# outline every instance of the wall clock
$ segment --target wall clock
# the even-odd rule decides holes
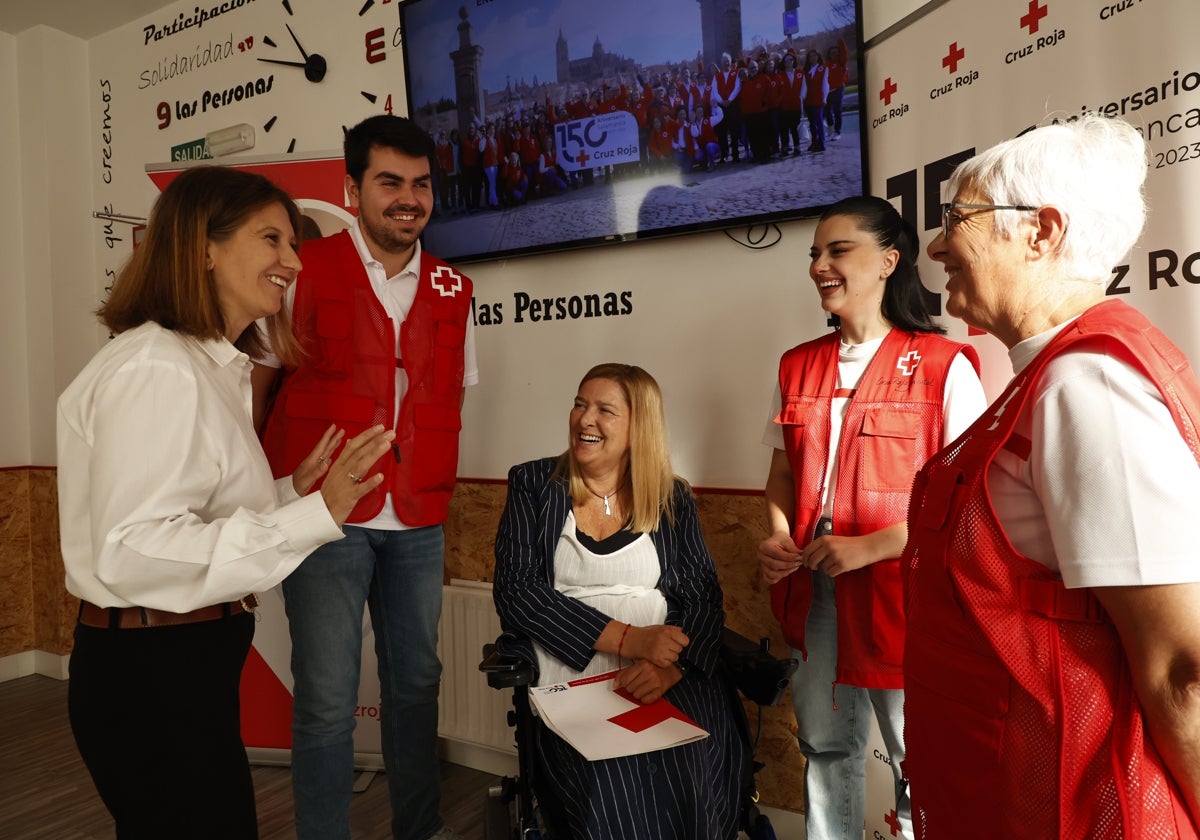
[[[357,6],[345,3],[332,4],[323,0],[280,0],[281,17],[261,38],[262,50],[255,49],[257,61],[270,66],[275,77],[274,85],[285,91],[282,95],[290,102],[343,102],[356,94],[386,113],[391,113],[399,98],[397,91],[403,72],[400,49],[399,4],[394,0],[364,0]],[[272,113],[261,126],[268,136],[288,119]],[[285,145],[287,154],[295,151],[297,138],[292,134]],[[324,109],[318,108],[305,118],[320,119]],[[340,19],[348,15],[354,16],[350,21]]]

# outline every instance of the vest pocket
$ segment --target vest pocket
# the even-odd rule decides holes
[[[315,327],[318,350],[308,362],[315,368],[326,374],[332,373],[344,376],[349,375],[352,358],[351,323],[351,310],[343,301],[334,299],[321,299],[316,305]]]
[[[915,463],[919,421],[918,415],[911,412],[880,410],[866,413],[863,418],[861,438],[862,447],[861,486],[864,490],[891,492],[908,492],[912,485],[913,474],[920,465]]]
[[[414,446],[412,454],[413,466],[411,473],[414,491],[418,492],[436,490],[449,492],[453,489],[457,472],[459,432],[461,428],[461,416],[457,407],[434,404],[417,404],[414,411],[414,425],[418,431],[417,437],[418,445]]]
[[[438,320],[435,329],[433,356],[433,390],[439,393],[450,390],[461,390],[464,371],[465,357],[464,345],[466,332],[465,325],[447,320]]]
[[[998,661],[909,626],[905,664],[905,697],[922,697],[913,710],[924,725],[920,732],[940,731],[943,745],[975,760],[994,762],[1002,752],[1004,723],[1009,711],[1012,678]]]

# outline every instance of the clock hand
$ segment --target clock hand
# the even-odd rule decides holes
[[[284,23],[292,38],[304,59],[307,61],[308,55],[293,32],[289,24]]]
[[[278,60],[263,58],[257,58],[260,62],[277,64],[280,65],[297,67],[306,68],[306,62],[299,62]]]

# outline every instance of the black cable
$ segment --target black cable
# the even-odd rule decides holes
[[[751,225],[746,228],[744,241],[736,236],[728,229],[724,230],[725,235],[736,243],[752,250],[764,250],[778,244],[782,238],[782,231],[775,222],[761,225]],[[773,230],[775,235],[774,239],[766,244],[762,244]],[[762,230],[761,235],[756,236],[755,231],[760,226]]]

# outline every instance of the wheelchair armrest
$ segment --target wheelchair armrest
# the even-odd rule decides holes
[[[760,706],[772,706],[778,703],[799,663],[795,658],[779,659],[769,653],[769,640],[764,638],[757,644],[726,626],[722,632],[721,663],[737,688],[746,697]]]
[[[486,674],[489,686],[496,689],[511,688],[533,685],[534,677],[534,667],[520,658],[501,655],[492,642],[483,646],[483,658],[478,667],[480,671]]]

